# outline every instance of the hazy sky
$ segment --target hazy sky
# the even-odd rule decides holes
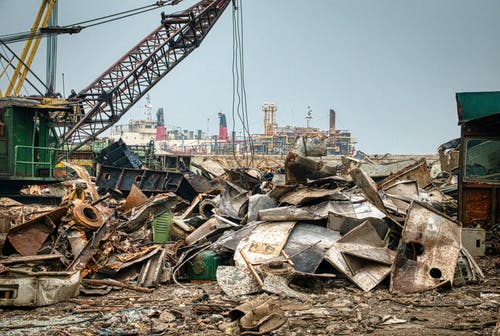
[[[279,126],[291,124],[305,127],[307,106],[312,108],[312,126],[327,130],[329,108],[337,111],[337,128],[349,129],[359,141],[357,148],[369,153],[433,153],[440,144],[459,135],[454,92],[500,90],[500,0],[377,0],[313,0],[243,0],[246,82],[251,132],[263,132],[263,114],[261,107],[264,102],[274,102],[278,105],[277,120]],[[217,113],[220,109],[227,114],[231,126],[232,78],[232,37],[231,8],[228,8],[202,45],[180,64],[150,91],[154,112],[159,107],[165,107],[167,124],[192,129],[209,129],[214,135],[217,130]],[[80,91],[160,23],[160,12],[184,9],[195,1],[185,1],[176,7],[168,7],[139,16],[87,29],[78,34],[59,37],[58,56],[58,90],[62,93],[61,73],[65,73],[65,92]],[[149,4],[155,1],[107,0],[65,0],[59,2],[59,25],[65,25]],[[29,30],[41,0],[0,0],[0,35]],[[45,49],[43,43],[33,69],[45,79]],[[143,98],[122,120],[143,118],[145,102]],[[22,44],[14,44],[17,49],[22,48]]]

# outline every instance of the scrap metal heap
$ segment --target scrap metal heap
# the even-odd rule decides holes
[[[86,171],[80,167],[68,164],[78,175],[77,179],[65,182],[67,192],[57,208],[29,207],[8,199],[0,200],[2,215],[0,242],[3,256],[0,260],[0,306],[42,306],[81,295],[108,294],[113,288],[120,287],[149,293],[163,284],[200,280],[216,280],[224,294],[233,298],[261,292],[308,301],[311,297],[289,285],[316,280],[344,284],[347,279],[366,293],[378,286],[388,287],[391,293],[415,293],[442,287],[481,281],[483,274],[472,255],[481,255],[480,249],[467,250],[462,243],[462,227],[456,220],[456,200],[442,192],[448,187],[443,183],[432,179],[426,161],[406,161],[382,165],[346,157],[342,167],[331,167],[291,151],[281,169],[271,171],[248,168],[226,168],[210,158],[197,165],[196,172],[179,173],[186,182],[169,189],[168,177],[144,173],[129,176],[122,170],[117,180],[112,176],[111,167],[104,167],[105,174],[98,177],[96,186]],[[260,334],[281,327],[287,319],[274,300],[259,297],[232,309],[229,313],[242,331]],[[156,178],[164,180],[155,188],[146,188],[144,183]],[[185,192],[194,175],[205,181]],[[254,316],[260,308],[262,315]]]

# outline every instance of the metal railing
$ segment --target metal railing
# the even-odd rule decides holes
[[[55,157],[56,153],[61,151],[60,149],[52,147],[40,147],[32,146],[16,145],[14,155],[14,176],[18,176],[18,174],[21,170],[21,176],[28,177],[41,177],[37,170],[41,168],[48,168],[49,176],[43,176],[52,178],[55,165]],[[28,157],[32,160],[30,161],[19,160],[18,158],[24,158]],[[45,160],[40,160],[41,157],[49,158]],[[31,172],[31,175],[28,173]]]

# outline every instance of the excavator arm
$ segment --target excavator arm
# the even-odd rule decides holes
[[[73,113],[58,116],[53,120],[60,136],[63,147],[71,153],[95,138],[114,124],[142,97],[157,83],[196,48],[197,48],[232,0],[203,0],[178,14],[168,15],[162,15],[162,24],[140,42],[87,87],[73,97],[68,100],[74,103]]]

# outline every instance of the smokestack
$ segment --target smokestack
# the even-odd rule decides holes
[[[157,140],[166,140],[166,131],[164,117],[164,112],[163,108],[159,108],[156,114],[157,118],[156,141]]]
[[[227,123],[225,114],[221,112],[218,113],[219,119],[219,140],[223,141],[227,141],[228,140]]]
[[[335,132],[336,126],[336,114],[334,110],[332,109],[330,109],[329,120],[329,133],[332,134]]]

